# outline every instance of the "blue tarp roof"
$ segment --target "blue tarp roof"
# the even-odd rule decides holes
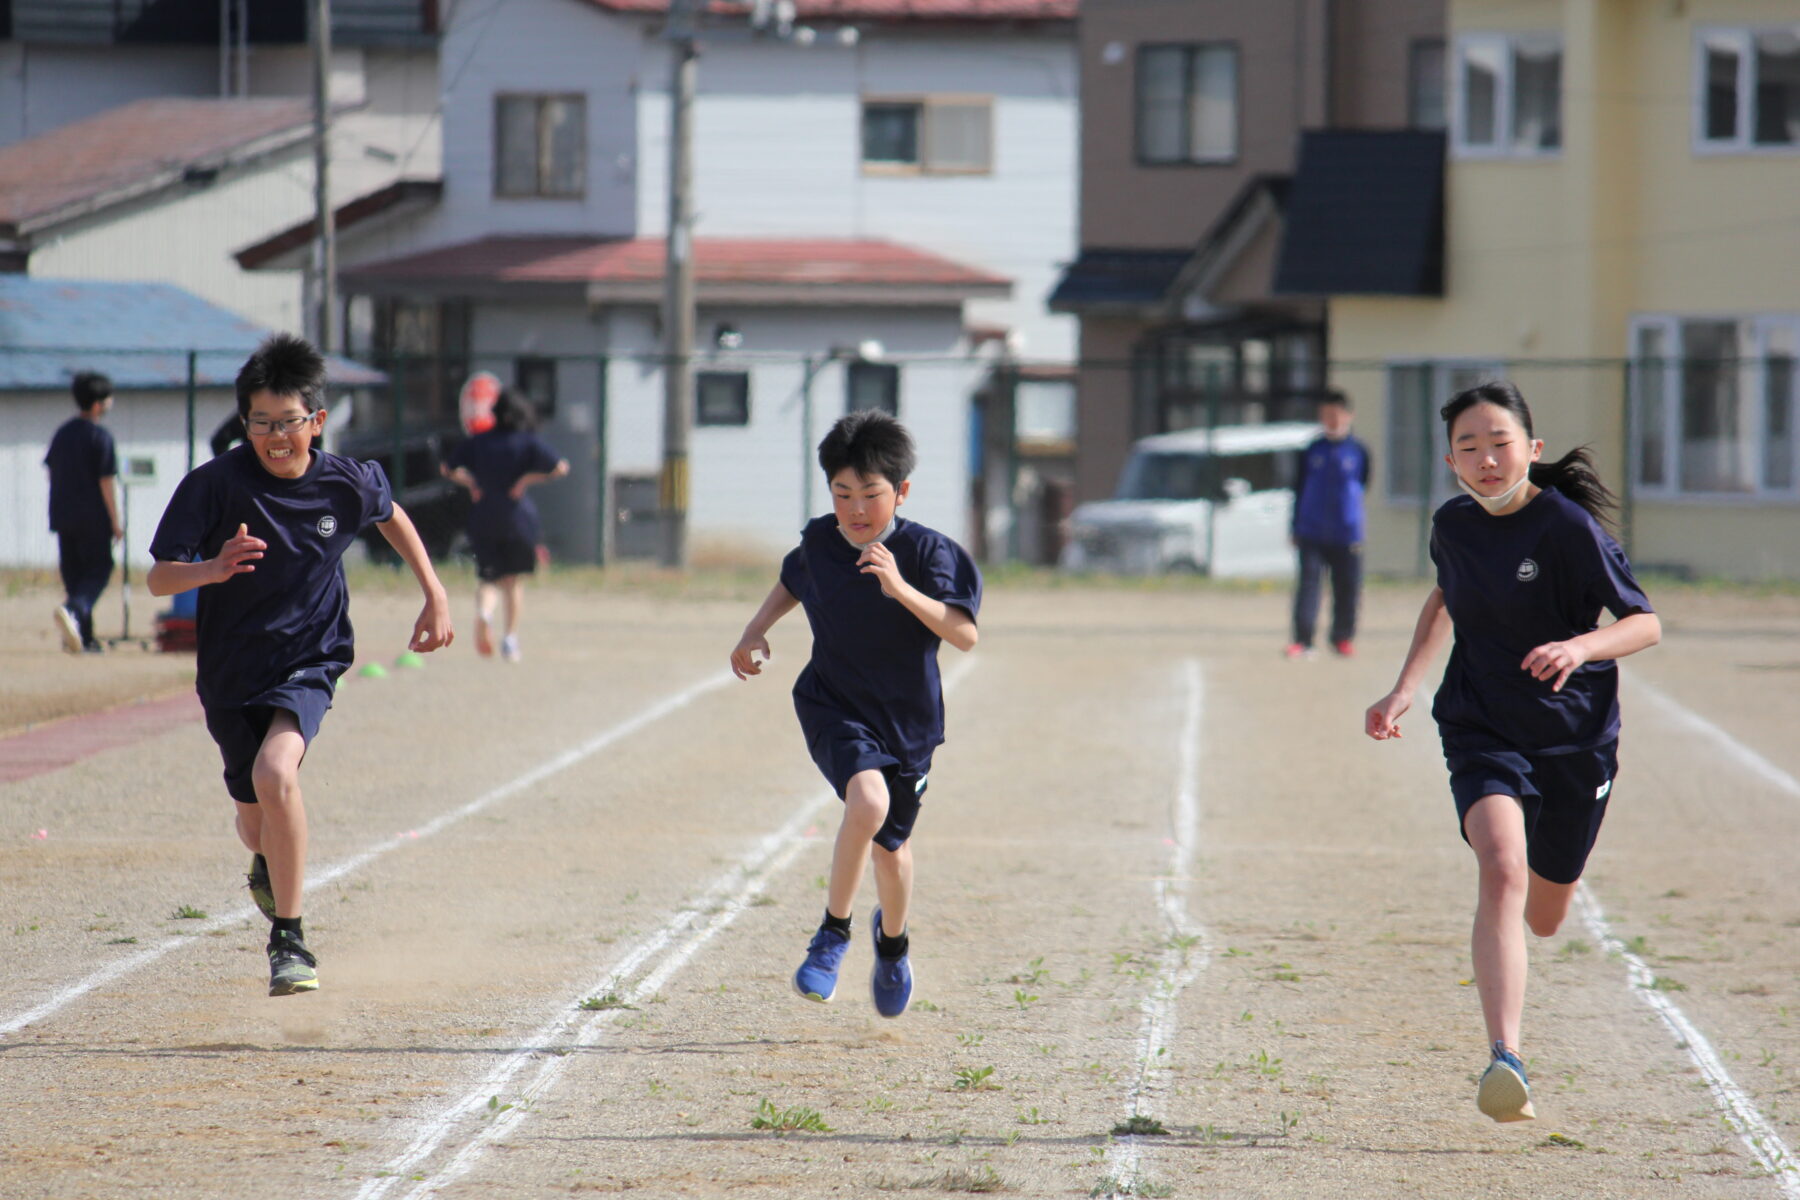
[[[108,375],[119,390],[186,388],[189,350],[196,351],[196,382],[203,387],[231,387],[247,355],[271,332],[171,284],[40,279],[19,275],[0,275],[0,391],[64,389],[75,372],[92,369]],[[329,381],[335,386],[365,386],[387,382],[383,373],[345,358],[328,358]]]

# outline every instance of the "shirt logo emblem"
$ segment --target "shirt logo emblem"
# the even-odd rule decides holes
[[[1525,558],[1519,565],[1516,572],[1516,578],[1523,582],[1529,582],[1538,577],[1539,568],[1533,559]]]
[[[1609,780],[1596,790],[1595,799],[1597,800],[1605,798],[1610,791],[1613,782]]]
[[[337,528],[337,521],[334,515],[325,515],[318,520],[317,531],[321,536],[329,538],[334,534]]]
[[[303,678],[307,672],[305,668],[294,670],[288,677],[287,681],[290,682]]]

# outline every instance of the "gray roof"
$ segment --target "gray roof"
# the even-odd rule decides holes
[[[194,352],[196,382],[203,387],[232,386],[245,359],[271,332],[171,284],[42,279],[16,275],[0,275],[0,391],[64,389],[75,372],[92,369],[108,375],[119,390],[186,388],[189,352]],[[368,386],[387,382],[383,373],[343,357],[328,358],[329,381],[335,386]]]

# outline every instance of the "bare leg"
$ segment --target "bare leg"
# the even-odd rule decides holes
[[[1463,826],[1479,863],[1479,893],[1471,940],[1473,964],[1489,1041],[1497,1041],[1514,1050],[1518,1049],[1528,965],[1522,920],[1529,884],[1523,814],[1517,799],[1506,795],[1488,795],[1477,802],[1467,813]]]
[[[515,634],[522,609],[523,597],[523,577],[519,575],[506,576],[498,581],[504,603],[504,632],[507,637]]]
[[[267,859],[278,916],[289,918],[301,916],[308,828],[297,774],[306,746],[293,713],[277,710],[251,772],[258,801],[257,806],[239,805],[239,832],[248,845]],[[255,808],[260,812],[246,815],[245,810]]]
[[[477,614],[475,634],[477,651],[482,657],[490,656],[493,652],[493,641],[490,631],[498,594],[495,584],[484,581],[478,584],[476,597],[477,603]]]
[[[898,850],[890,851],[880,846],[873,847],[873,866],[882,915],[882,933],[889,937],[897,937],[906,932],[913,884],[913,861],[909,842],[902,844]]]
[[[1530,875],[1524,914],[1526,925],[1540,938],[1547,938],[1555,934],[1568,914],[1579,882],[1565,884],[1553,883],[1532,871]]]
[[[833,916],[847,918],[851,916],[857,892],[869,863],[873,837],[886,819],[889,802],[886,780],[879,770],[870,769],[857,773],[846,787],[843,816],[834,847],[826,908]]]

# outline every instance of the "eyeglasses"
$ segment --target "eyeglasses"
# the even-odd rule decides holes
[[[304,416],[294,416],[277,419],[266,419],[258,418],[246,419],[244,423],[248,434],[255,436],[266,436],[278,430],[285,434],[293,434],[316,417],[317,413],[310,413]]]

